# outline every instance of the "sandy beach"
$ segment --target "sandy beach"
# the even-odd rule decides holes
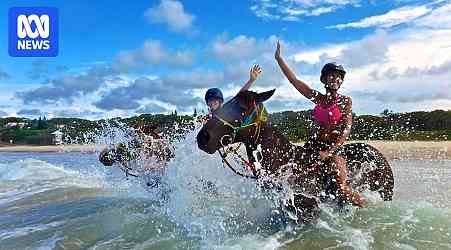
[[[371,145],[380,150],[383,155],[389,160],[404,159],[412,159],[435,160],[440,160],[451,159],[451,141],[361,141],[359,142],[367,143]]]
[[[358,141],[360,142],[367,143],[379,149],[389,160],[398,159],[440,159],[438,160],[447,159],[451,159],[451,141]],[[62,152],[60,153],[69,152],[79,152],[92,153],[97,152],[105,146],[100,145],[55,145],[51,146],[0,146],[0,152]]]
[[[5,145],[0,146],[0,152],[63,152],[83,152],[90,153],[98,151],[104,146],[100,145],[97,145],[92,144],[88,145],[59,145],[39,146],[25,145],[7,146],[3,146]]]

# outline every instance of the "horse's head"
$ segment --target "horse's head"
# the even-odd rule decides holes
[[[213,113],[211,118],[203,127],[197,136],[197,144],[200,149],[210,154],[214,153],[220,148],[228,144],[236,142],[244,142],[256,134],[251,132],[256,131],[261,122],[265,120],[266,112],[262,103],[270,98],[274,94],[275,90],[259,93],[248,91],[243,91],[239,93],[232,99],[226,103],[218,110]]]

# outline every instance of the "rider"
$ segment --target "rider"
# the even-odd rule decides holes
[[[358,192],[354,192],[347,183],[347,173],[346,160],[340,154],[340,147],[344,144],[350,133],[352,122],[352,101],[350,97],[338,94],[338,91],[344,79],[346,73],[343,66],[332,63],[325,64],[321,71],[320,81],[324,84],[326,91],[325,95],[313,89],[297,77],[284,60],[281,55],[280,43],[278,42],[275,54],[275,58],[284,74],[293,86],[304,96],[312,101],[316,105],[313,111],[314,129],[308,141],[304,146],[307,152],[314,154],[319,151],[319,157],[321,161],[329,160],[332,162],[333,172],[339,189],[346,199],[356,206],[363,207],[366,202]]]
[[[147,124],[145,125],[139,126],[136,130],[138,133],[143,135],[147,137],[150,137],[154,139],[161,139],[161,136],[156,132],[157,128],[154,124],[148,125]]]
[[[216,88],[211,88],[206,91],[205,98],[206,103],[209,108],[209,113],[204,122],[211,118],[212,114],[221,107],[224,101],[223,95],[220,89]],[[250,71],[250,75],[249,79],[245,84],[239,91],[238,93],[243,92],[248,90],[258,77],[262,71],[259,65],[254,65]],[[246,153],[248,157],[249,162],[255,163],[255,158],[252,153],[255,149],[251,148],[250,146],[246,145]]]
[[[205,101],[207,105],[209,108],[209,113],[210,115],[221,107],[224,101],[223,95],[220,89],[216,88],[211,88],[209,89],[208,89],[205,95]],[[262,71],[259,65],[255,65],[251,68],[250,73],[250,78],[240,90],[239,92],[240,92],[248,90],[258,77],[261,73]]]
[[[174,150],[170,143],[165,139],[161,137],[161,135],[156,132],[157,128],[155,125],[144,125],[139,127],[138,127],[137,131],[141,136],[143,138],[143,142],[141,146],[145,149],[146,156],[155,158],[159,163],[165,163],[171,159],[175,157],[173,150]]]

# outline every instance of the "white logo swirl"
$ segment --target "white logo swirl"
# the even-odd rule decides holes
[[[37,15],[33,14],[28,16],[24,15],[19,15],[17,18],[17,36],[22,39],[26,37],[27,36],[32,39],[36,38],[39,36],[42,38],[48,38],[49,34],[49,16],[47,15],[41,15],[39,18]],[[36,30],[32,30],[31,25],[34,22],[36,26]]]

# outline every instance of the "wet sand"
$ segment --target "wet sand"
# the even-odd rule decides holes
[[[99,151],[99,150],[104,147],[101,145],[97,145],[92,144],[88,145],[59,145],[37,146],[27,145],[5,146],[0,146],[0,152],[63,152],[85,152],[87,153]]]
[[[383,153],[389,160],[398,159],[441,159],[451,159],[451,141],[358,141],[360,142],[367,143],[375,147]],[[40,146],[4,146],[0,146],[0,152],[76,152],[82,152],[91,153],[100,151],[105,146],[99,145],[62,145]]]

